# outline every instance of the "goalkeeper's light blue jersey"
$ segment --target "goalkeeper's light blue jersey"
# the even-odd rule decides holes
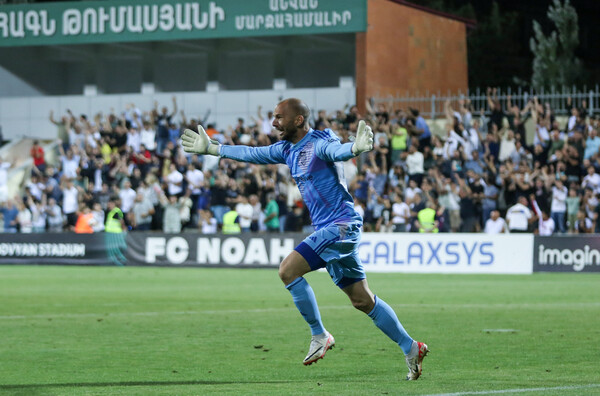
[[[351,149],[352,143],[342,144],[337,136],[329,129],[322,131],[310,129],[304,138],[296,144],[285,141],[281,141],[269,146],[261,147],[235,146],[223,145],[220,151],[220,157],[258,164],[273,164],[278,163],[287,164],[310,213],[313,224],[317,230],[329,224],[338,223],[363,222],[361,216],[355,211],[353,198],[348,191],[342,165],[339,161],[344,161],[354,157]]]

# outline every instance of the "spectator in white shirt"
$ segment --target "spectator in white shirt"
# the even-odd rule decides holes
[[[443,153],[444,159],[448,160],[453,158],[455,152],[462,143],[463,146],[467,145],[465,139],[456,133],[453,128],[453,124],[447,123],[446,126],[447,136],[443,148]],[[470,143],[468,146],[470,147]]]
[[[424,169],[424,158],[423,153],[419,152],[416,146],[413,141],[409,149],[409,154],[406,159],[407,171],[410,180],[415,180],[419,187],[423,179]]]
[[[74,146],[70,148],[65,152],[62,147],[62,144],[59,144],[58,147],[61,155],[60,159],[61,161],[61,165],[62,175],[70,179],[73,179],[77,177],[77,171],[79,167],[80,163],[80,156],[75,154],[73,150]]]
[[[546,210],[541,210],[533,196],[532,199],[532,204],[535,212],[538,219],[538,228],[537,233],[541,236],[549,236],[553,234],[556,226],[554,219],[550,217]]]
[[[405,189],[404,193],[405,195],[405,199],[408,204],[410,204],[416,195],[422,193],[422,190],[417,186],[417,182],[414,180],[410,180],[409,182],[409,186]]]
[[[470,132],[466,129],[462,123],[458,123],[458,129],[460,133],[456,133],[460,139],[459,142],[463,148],[463,152],[465,155],[467,160],[472,160],[472,153],[477,147],[472,145]]]
[[[587,167],[587,174],[584,178],[582,184],[582,188],[589,188],[593,190],[595,194],[600,194],[600,175],[595,172],[595,168],[592,166]]]
[[[437,180],[439,195],[438,201],[441,206],[443,206],[448,213],[449,217],[450,229],[453,232],[459,232],[462,221],[460,214],[460,194],[459,196],[460,187],[449,178],[442,179],[438,174]]]
[[[564,233],[566,231],[565,227],[566,213],[567,208],[566,204],[566,200],[568,195],[568,190],[561,180],[556,180],[552,189],[551,216],[557,228],[560,233]]]
[[[252,218],[254,210],[252,206],[249,202],[247,197],[243,196],[240,196],[240,202],[236,205],[235,210],[238,214],[238,218],[240,227],[242,232],[250,232],[251,230]]]
[[[171,172],[166,176],[166,180],[168,183],[168,192],[169,196],[174,195],[179,196],[183,191],[182,183],[184,178],[182,174],[178,171],[175,164],[171,162],[169,170]]]
[[[262,206],[256,194],[252,194],[249,198],[249,204],[253,206],[253,211],[251,229],[254,233],[260,230],[260,221],[262,213]]]
[[[577,107],[573,106],[571,109],[571,115],[568,120],[567,127],[567,132],[570,132],[575,126],[577,122],[577,118],[579,117],[579,111]],[[570,102],[570,97],[569,100]]]
[[[401,194],[397,194],[395,203],[392,206],[392,223],[394,232],[406,232],[406,225],[409,220],[411,215],[409,206],[404,202],[404,198]]]
[[[487,234],[493,234],[508,233],[508,227],[504,219],[500,215],[499,210],[493,210],[490,214],[490,218],[486,221],[484,231]]]
[[[99,232],[104,231],[105,226],[104,221],[105,223],[105,213],[102,208],[100,203],[96,202],[97,203],[94,203],[92,211],[93,217],[91,224],[92,228],[94,232]]]
[[[48,200],[48,204],[44,208],[44,213],[47,215],[48,229],[49,232],[62,232],[63,228],[63,216],[61,208],[57,203],[55,199],[51,197]]]
[[[65,178],[63,177],[62,185],[61,186],[63,195],[62,204],[62,209],[67,221],[67,227],[70,229],[74,227],[76,223],[78,217],[77,213],[79,206],[79,189],[76,187],[71,179]]]
[[[45,232],[46,226],[46,219],[47,217],[44,211],[44,206],[43,202],[35,200],[29,195],[27,198],[28,205],[32,215],[32,232],[37,233],[41,233]],[[45,202],[45,195],[43,198]]]
[[[528,202],[526,197],[522,196],[519,199],[518,203],[508,209],[506,216],[506,220],[508,224],[509,230],[512,233],[524,233],[528,232],[528,224],[532,218],[532,214],[528,206]]]
[[[201,190],[204,184],[204,173],[199,169],[192,163],[190,163],[187,168],[185,178],[188,184],[188,188],[191,192],[190,198],[192,201],[192,205],[191,212],[196,213],[197,209],[197,205],[198,199],[202,192]]]
[[[147,120],[143,122],[143,128],[140,132],[140,140],[143,145],[150,151],[154,151],[156,147],[156,131],[152,127],[150,122]]]
[[[363,219],[365,215],[365,210],[364,205],[359,199],[355,197],[354,200],[354,205],[355,209],[359,214]]]
[[[154,207],[146,195],[142,192],[138,192],[135,199],[133,206],[131,210],[131,224],[134,230],[141,231],[146,231],[150,230],[152,221],[152,216],[154,215],[155,211]]]
[[[511,130],[506,130],[502,135],[500,145],[499,158],[500,162],[503,162],[509,158],[513,155],[513,153],[517,151],[516,145],[516,141],[514,136],[514,132]]]
[[[46,187],[43,183],[40,182],[38,176],[36,175],[32,175],[30,181],[26,183],[26,188],[34,199],[41,201],[43,192]]]
[[[200,219],[199,223],[201,230],[202,234],[213,234],[217,233],[217,219],[215,218],[210,210],[200,210]]]
[[[137,193],[131,187],[131,183],[128,179],[123,182],[123,188],[119,191],[118,195],[120,200],[120,209],[122,210],[123,214],[126,215],[130,212],[133,207]],[[125,216],[125,220],[129,225],[129,219]]]
[[[479,137],[479,132],[478,134],[480,123],[479,119],[475,119],[472,124],[472,126],[469,130],[469,134],[473,150],[479,150],[479,147],[481,143]]]
[[[134,153],[138,153],[140,152],[141,142],[141,136],[138,130],[133,127],[129,129],[127,136],[126,145],[131,148],[132,152]]]
[[[263,106],[258,106],[257,113],[258,119],[260,123],[261,127],[261,132],[265,134],[270,136],[272,133],[273,128],[272,125],[274,119],[272,111],[268,111],[266,117],[263,117],[261,113],[262,107]]]
[[[18,213],[16,219],[19,226],[19,231],[22,233],[32,233],[32,214],[23,201],[19,199],[17,205],[18,209]]]
[[[0,205],[8,200],[8,173],[9,169],[13,167],[13,163],[7,161],[3,161],[0,157]]]
[[[540,145],[545,147],[549,142],[550,140],[550,136],[549,132],[547,128],[549,122],[545,119],[541,119],[538,125],[536,125],[536,132],[534,138],[534,146],[536,145]]]

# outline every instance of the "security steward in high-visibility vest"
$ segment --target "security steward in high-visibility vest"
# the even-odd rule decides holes
[[[239,215],[237,211],[232,207],[229,211],[224,214],[223,219],[222,230],[223,234],[237,234],[241,233],[241,228],[239,224]]]
[[[417,224],[419,228],[419,233],[439,233],[438,225],[438,221],[435,220],[436,214],[435,205],[432,201],[427,204],[427,207],[419,211],[417,215]]]
[[[122,233],[126,227],[123,219],[124,215],[120,208],[116,204],[113,200],[108,202],[107,209],[108,207],[109,211],[106,217],[105,226],[105,233]]]

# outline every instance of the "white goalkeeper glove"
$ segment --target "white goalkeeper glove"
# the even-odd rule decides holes
[[[220,144],[216,141],[210,139],[201,125],[198,125],[198,133],[195,132],[189,129],[185,129],[181,138],[182,140],[182,145],[185,152],[199,154],[208,154],[216,156],[219,156],[220,148]]]
[[[364,120],[361,120],[358,125],[357,131],[356,138],[352,147],[352,153],[356,156],[364,152],[371,151],[373,148],[374,136],[370,126],[367,126]]]

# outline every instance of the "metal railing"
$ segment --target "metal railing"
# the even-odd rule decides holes
[[[600,110],[600,86],[596,85],[592,90],[584,86],[582,90],[575,87],[546,90],[542,89],[538,92],[527,91],[521,88],[515,89],[497,89],[495,97],[500,101],[502,108],[506,110],[508,97],[510,96],[512,105],[523,109],[529,100],[536,96],[541,104],[549,103],[555,115],[565,115],[569,114],[567,103],[569,96],[572,101],[572,106],[581,107],[584,101],[586,102],[588,114],[592,115],[596,111]],[[453,93],[449,92],[445,94],[439,91],[435,93],[426,92],[422,96],[418,93],[383,97],[379,96],[373,97],[372,102],[373,107],[381,104],[392,105],[394,109],[404,109],[413,108],[418,109],[421,115],[434,119],[445,116],[444,109],[445,102],[449,99],[454,109],[458,109],[458,100],[469,98],[474,113],[478,113],[482,109],[489,115],[489,108],[487,100],[487,90],[478,89],[474,91]]]

